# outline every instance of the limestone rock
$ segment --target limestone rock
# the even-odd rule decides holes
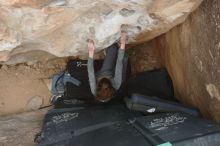
[[[146,41],[166,32],[178,24],[182,23],[188,15],[191,12],[199,6],[202,0],[119,0],[9,0],[0,0],[0,59],[1,63],[13,64],[35,60],[42,60],[42,54],[49,54],[50,57],[56,56],[60,57],[67,56],[78,56],[82,57],[87,55],[86,43],[86,39],[90,38],[94,39],[98,51],[108,46],[116,41],[119,37],[119,30],[122,26],[129,31],[129,43],[138,43]],[[40,51],[41,53],[36,54],[36,51]],[[34,58],[28,56],[36,56]]]
[[[204,0],[201,6],[194,12],[188,18],[184,23],[179,26],[174,28],[166,34],[161,36],[154,40],[157,47],[161,55],[161,60],[171,76],[174,86],[175,92],[175,96],[183,103],[189,104],[198,108],[203,115],[209,118],[212,118],[220,123],[220,55],[220,0]]]
[[[27,105],[29,110],[36,110],[40,108],[42,106],[43,102],[43,98],[39,96],[34,96],[36,97],[32,97],[29,101]]]

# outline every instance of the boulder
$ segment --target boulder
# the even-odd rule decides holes
[[[204,0],[202,4],[197,10],[190,15],[184,23],[174,28],[167,33],[153,40],[156,45],[155,49],[160,51],[161,57],[161,61],[168,71],[171,76],[174,86],[175,91],[175,95],[180,102],[191,105],[198,108],[205,117],[213,119],[220,123],[220,55],[220,0]]]
[[[175,26],[183,22],[189,14],[199,6],[202,0],[9,0],[0,0],[0,64],[14,64],[24,62],[29,62],[39,60],[45,57],[53,58],[56,57],[72,56],[87,57],[86,39],[91,38],[94,40],[98,51],[110,45],[119,39],[121,28],[127,30],[129,35],[128,44],[136,44],[144,42],[154,38],[168,31]]]

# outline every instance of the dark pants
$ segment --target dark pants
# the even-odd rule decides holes
[[[100,73],[108,73],[112,75],[114,75],[114,73],[116,62],[118,52],[118,48],[119,49],[117,44],[115,44],[111,45],[111,46],[107,48],[106,53],[106,55],[104,61],[100,70]]]
[[[116,64],[118,53],[118,48],[119,50],[118,43],[117,45],[116,43],[108,47],[106,51],[106,55],[103,63],[101,68],[99,72],[98,71],[99,76],[106,75],[114,76]],[[127,70],[128,58],[127,54],[126,53],[123,59],[123,64],[122,81],[123,83],[126,79]]]

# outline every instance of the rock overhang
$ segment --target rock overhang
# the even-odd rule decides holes
[[[183,22],[191,12],[199,6],[202,0],[117,0],[41,0],[37,1],[33,0],[16,0],[10,1],[4,0],[0,0],[0,60],[2,64],[13,64],[43,59],[42,55],[38,56],[40,54],[52,57],[78,56],[82,57],[87,55],[86,40],[90,38],[94,39],[97,52],[117,41],[120,35],[120,28],[128,30],[129,37],[128,44],[136,44],[144,42],[154,38],[168,31],[175,26]],[[35,56],[34,58],[30,56]]]

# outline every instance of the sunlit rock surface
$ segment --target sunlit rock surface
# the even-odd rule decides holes
[[[40,60],[45,57],[54,58],[52,57],[74,56],[87,57],[86,40],[90,38],[94,39],[98,51],[108,46],[116,41],[119,37],[119,30],[121,27],[129,31],[129,43],[140,43],[151,39],[161,34],[166,32],[176,25],[182,23],[188,15],[192,11],[199,6],[202,0],[0,0],[0,59],[1,63],[12,64],[16,64],[16,63]]]

